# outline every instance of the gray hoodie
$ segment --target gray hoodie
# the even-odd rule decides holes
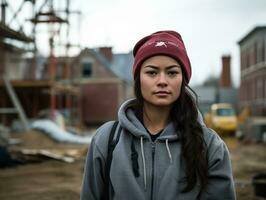
[[[190,192],[184,193],[181,192],[186,184],[185,172],[183,159],[181,159],[181,143],[172,124],[170,122],[157,139],[153,142],[142,123],[137,118],[131,106],[133,100],[129,100],[122,105],[118,113],[118,119],[122,130],[119,141],[116,146],[113,152],[113,157],[110,170],[110,185],[109,192],[113,200],[174,200],[178,199],[183,200],[192,200],[196,199],[209,200],[231,200],[235,199],[235,192],[229,153],[225,144],[215,132],[204,125],[201,115],[199,115],[199,121],[201,122],[204,133],[204,138],[208,148],[209,172],[209,180],[207,190],[200,194],[200,187],[198,182]],[[99,128],[91,143],[86,162],[81,195],[81,200],[101,200],[103,194],[105,175],[105,169],[109,134],[114,122],[107,122]],[[131,158],[132,150],[132,142],[137,155],[138,175],[134,174],[133,166]]]

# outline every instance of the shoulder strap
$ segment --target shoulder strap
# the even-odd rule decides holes
[[[109,200],[109,193],[110,175],[110,169],[113,156],[112,154],[115,147],[119,140],[121,132],[121,128],[119,125],[119,130],[118,130],[116,138],[114,140],[115,133],[118,125],[118,121],[115,121],[113,125],[109,136],[108,145],[108,149],[106,161],[106,167],[105,171],[106,175],[105,191],[104,196],[105,194],[105,200]]]

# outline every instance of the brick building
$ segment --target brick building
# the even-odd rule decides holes
[[[71,61],[70,66],[70,76],[73,83],[80,88],[80,106],[82,122],[88,125],[95,124],[100,124],[106,121],[113,120],[117,118],[117,111],[122,102],[126,99],[130,97],[128,90],[131,90],[132,88],[131,84],[124,80],[113,72],[112,68],[112,64],[115,56],[112,52],[112,48],[108,47],[102,47],[98,49],[92,49],[86,48],[80,52],[80,54]]]
[[[240,88],[239,95],[239,109],[249,108],[253,116],[266,116],[266,50],[266,26],[258,26],[253,29],[238,42],[240,48],[241,70]]]

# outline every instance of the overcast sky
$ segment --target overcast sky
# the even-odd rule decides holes
[[[87,47],[112,46],[115,53],[129,52],[137,41],[142,37],[159,30],[173,29],[181,34],[185,43],[192,65],[192,76],[191,85],[199,84],[209,76],[213,75],[220,76],[221,68],[221,56],[229,53],[232,57],[232,78],[235,86],[239,86],[239,48],[237,42],[257,25],[266,25],[266,0],[166,0],[77,0],[75,1],[70,1],[72,9],[77,10],[81,10],[83,14],[79,25],[78,18],[72,18],[73,22],[71,38],[71,42],[80,41],[83,47]],[[39,37],[39,45],[42,49],[48,42],[43,37]],[[58,0],[54,2],[58,4],[65,2],[65,0]]]
[[[159,30],[172,29],[180,32],[184,40],[192,65],[192,77],[191,84],[198,84],[211,75],[219,75],[221,71],[221,56],[229,53],[232,57],[232,78],[235,85],[239,85],[239,48],[237,42],[252,29],[258,25],[266,25],[266,0],[167,0],[99,0],[95,1],[87,0],[80,0],[75,6],[79,6],[84,14],[81,27],[81,39],[82,45],[92,47],[106,45],[113,46],[115,52],[127,52],[131,50],[136,42],[142,37],[146,35]]]

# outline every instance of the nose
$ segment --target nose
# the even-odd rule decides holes
[[[168,83],[167,82],[166,75],[164,73],[160,73],[158,79],[158,84],[157,82],[158,86],[164,87],[167,86]]]

